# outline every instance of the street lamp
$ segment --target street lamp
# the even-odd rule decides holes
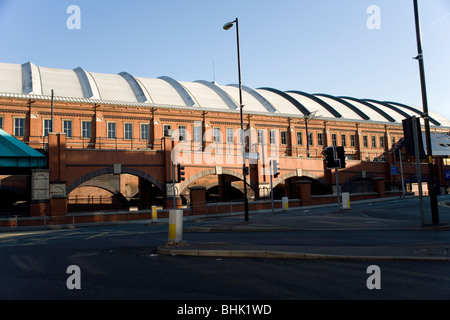
[[[233,27],[234,24],[236,24],[237,49],[238,65],[239,88],[240,110],[240,118],[241,132],[240,137],[241,141],[242,153],[243,168],[242,169],[243,173],[244,191],[244,203],[245,221],[249,221],[248,212],[248,202],[246,182],[246,176],[247,172],[245,162],[245,142],[244,135],[243,112],[243,108],[244,106],[242,100],[242,88],[241,75],[240,50],[239,31],[238,18],[234,19],[236,20],[226,23],[223,27],[224,30],[228,30]]]
[[[308,122],[308,121],[313,118],[318,111],[317,109],[316,111],[308,113],[310,114],[304,114],[305,125],[306,135],[307,153],[307,158],[311,157],[310,156],[310,150],[309,145],[310,147],[309,140]]]
[[[418,51],[418,56],[414,58],[417,59],[419,63],[419,70],[421,83],[421,87],[423,110],[423,116],[425,127],[425,135],[427,147],[427,151],[429,170],[429,184],[428,182],[431,209],[432,217],[432,222],[434,225],[439,224],[439,218],[437,198],[437,188],[434,176],[434,171],[432,150],[430,129],[428,107],[426,90],[424,66],[422,49],[421,40],[421,36],[419,16],[418,7],[418,0],[413,0],[414,10],[414,14],[416,30],[416,39]]]

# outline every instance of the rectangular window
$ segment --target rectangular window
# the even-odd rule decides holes
[[[221,141],[221,133],[220,128],[213,128],[213,142],[220,143]]]
[[[302,134],[302,132],[297,132],[297,145],[303,145]]]
[[[350,145],[351,147],[355,147],[356,146],[355,135],[350,135]]]
[[[323,135],[320,131],[318,134],[317,132],[317,142],[318,146],[322,146],[323,144]]]
[[[347,135],[343,134],[341,136],[341,146],[346,147],[346,136]]]
[[[140,136],[141,140],[148,140],[149,138],[149,124],[147,123],[141,123],[140,126]]]
[[[287,132],[285,131],[281,131],[281,143],[282,145],[286,145],[287,143]]]
[[[193,129],[193,138],[194,142],[201,142],[201,137],[202,127],[200,126],[194,126]]]
[[[24,136],[25,124],[25,118],[15,118],[14,121],[14,135],[17,136]]]
[[[395,146],[396,144],[396,138],[395,137],[391,137],[391,142],[392,146]]]
[[[336,134],[332,134],[332,146],[337,146],[337,136]]]
[[[380,136],[379,139],[379,146],[380,148],[384,148],[384,136]]]
[[[131,123],[125,123],[124,126],[124,139],[126,139],[131,140],[133,137],[133,127]]]
[[[376,137],[375,136],[371,136],[371,142],[372,148],[376,148]]]
[[[179,141],[185,141],[186,139],[186,126],[178,126],[178,135]]]
[[[115,139],[116,137],[116,123],[112,122],[108,122],[107,125],[107,137],[110,139]]]
[[[313,146],[313,133],[308,133],[308,144],[309,146]]]
[[[271,129],[269,132],[270,145],[271,144],[276,144],[276,129]]]
[[[43,122],[43,136],[46,137],[50,134],[48,133],[51,132],[51,123],[52,123],[51,119],[44,119]]]
[[[260,129],[258,129],[258,144],[263,144],[264,142],[264,130]]]
[[[363,146],[367,148],[368,146],[368,137],[367,136],[363,136]]]
[[[91,138],[91,122],[89,121],[83,121],[81,122],[82,130],[82,137],[85,138]]]
[[[226,140],[227,144],[233,144],[234,142],[234,132],[233,128],[226,128]]]
[[[72,121],[70,120],[63,120],[63,133],[65,133],[67,138],[71,138],[72,136]]]
[[[0,129],[3,129],[3,117],[0,117]]]
[[[163,136],[166,137],[170,137],[171,135],[171,126],[169,125],[163,125]]]

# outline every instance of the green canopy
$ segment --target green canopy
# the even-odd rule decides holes
[[[0,167],[32,168],[41,168],[46,167],[47,163],[47,158],[42,154],[36,150],[12,136],[0,128]]]

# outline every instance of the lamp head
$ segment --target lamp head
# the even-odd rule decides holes
[[[231,22],[229,22],[224,25],[223,28],[224,30],[228,30],[232,27],[233,27],[235,21]]]

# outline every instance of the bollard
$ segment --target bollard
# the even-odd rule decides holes
[[[342,209],[350,209],[350,197],[348,192],[343,192],[342,195]]]
[[[288,197],[282,197],[282,208],[283,210],[287,210],[289,208]]]
[[[181,210],[173,209],[169,211],[169,244],[176,244],[181,242],[182,241],[183,219],[183,210]]]
[[[152,222],[158,222],[157,217],[157,208],[154,204],[151,208],[152,208]]]

